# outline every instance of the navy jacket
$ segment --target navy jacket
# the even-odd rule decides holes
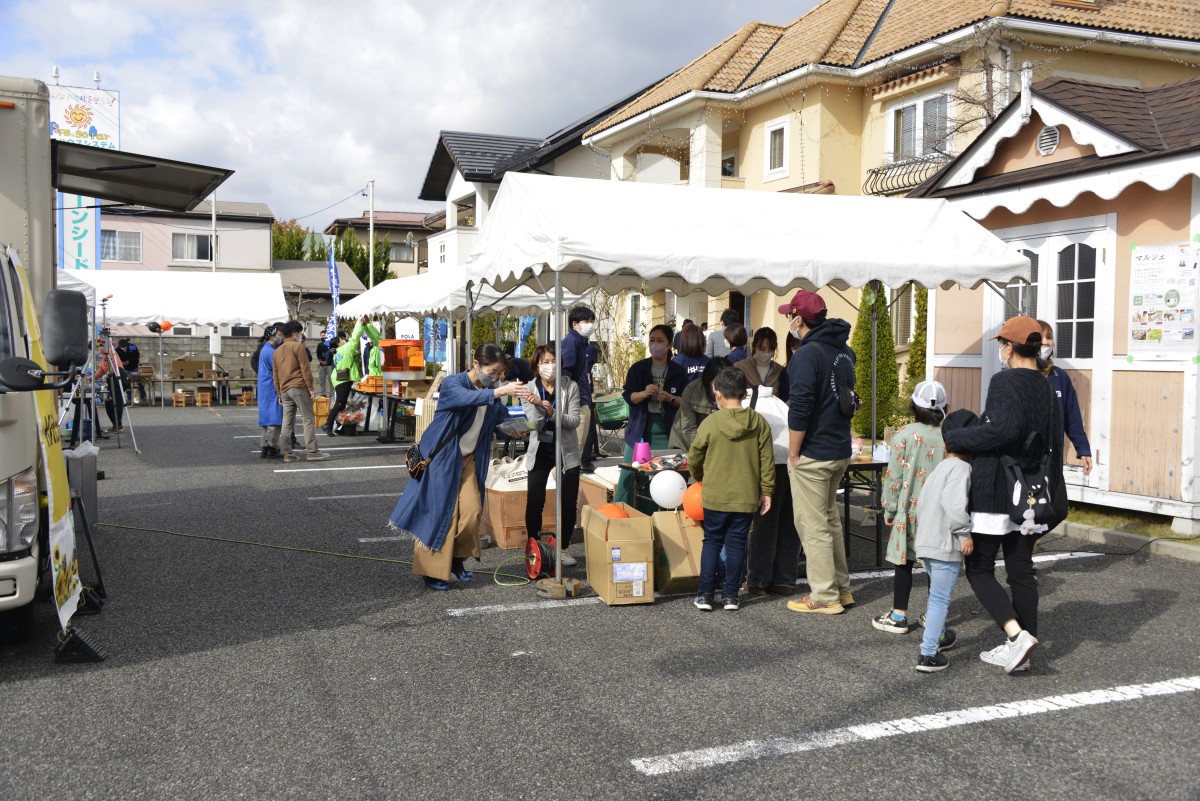
[[[643,438],[649,415],[648,409],[649,401],[638,404],[632,403],[631,396],[634,392],[642,392],[654,379],[651,369],[652,361],[649,357],[634,363],[628,371],[622,395],[629,407],[629,418],[626,424],[624,442],[632,446]],[[663,389],[673,395],[681,395],[688,382],[684,368],[669,359]],[[663,407],[666,426],[670,429],[678,409],[674,404],[664,402]]]
[[[804,339],[788,364],[788,377],[789,430],[806,432],[800,454],[819,461],[832,461],[851,458],[851,436],[850,420],[842,415],[833,389],[828,366],[838,354],[848,354],[851,366],[840,368],[839,377],[843,383],[855,386],[854,353],[847,345],[851,327],[845,320],[834,318],[813,329]]]
[[[1064,429],[1076,452],[1077,457],[1091,456],[1090,443],[1084,429],[1078,398],[1070,378],[1063,370],[1052,366],[1047,376],[1059,402]]]
[[[592,405],[592,369],[594,362],[589,356],[589,341],[579,334],[576,330],[572,329],[562,340],[560,349],[561,355],[562,373],[571,377],[579,387],[581,405]]]
[[[671,360],[685,369],[687,383],[701,378],[703,371],[710,360],[707,356],[690,357],[678,352]]]

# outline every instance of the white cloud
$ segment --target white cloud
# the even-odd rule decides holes
[[[90,2],[23,1],[0,10],[0,27],[20,49],[0,52],[0,73],[48,78],[51,65],[59,64],[64,84],[89,85],[93,69],[100,69],[104,87],[121,90],[123,148],[237,170],[218,197],[268,203],[279,217],[301,216],[325,207],[376,179],[376,208],[396,210],[429,207],[416,199],[440,130],[467,130],[540,137],[677,69],[751,19],[785,23],[815,4],[815,0],[615,0],[604,4],[558,0],[447,0],[439,4],[377,0],[336,5],[310,0],[191,0],[166,4],[158,0],[94,0]],[[357,198],[304,221],[315,228],[365,209],[365,199]]]

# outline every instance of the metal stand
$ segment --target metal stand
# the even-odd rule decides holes
[[[55,648],[55,663],[94,663],[103,661],[108,655],[99,644],[81,630],[73,626],[66,633],[64,637]]]
[[[136,434],[129,405],[124,402],[124,390],[120,378],[121,367],[114,353],[111,332],[107,325],[107,307],[108,297],[100,300],[102,313],[101,335],[104,341],[105,358],[108,362],[110,391],[115,411],[117,407],[119,392],[121,407],[123,411],[122,415],[113,415],[119,418],[115,422],[118,449],[121,447],[121,430],[128,421],[131,441],[136,453],[141,454],[136,439]],[[93,419],[93,428],[97,424]]]

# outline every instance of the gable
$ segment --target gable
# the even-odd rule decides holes
[[[978,179],[1069,160],[1097,155],[1095,146],[1078,143],[1067,126],[1048,126],[1037,113],[1033,113],[1029,122],[1011,138],[999,143],[990,161],[976,171],[974,178]],[[1056,127],[1059,136],[1058,146],[1051,154],[1043,155],[1038,148],[1039,138],[1046,127]]]

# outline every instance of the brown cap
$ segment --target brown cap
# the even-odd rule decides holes
[[[795,314],[805,319],[814,319],[827,308],[825,302],[821,296],[813,291],[799,290],[794,295],[790,302],[779,306],[779,313],[786,315]]]
[[[1018,316],[1010,319],[1005,323],[999,333],[991,339],[1002,339],[1011,343],[1026,345],[1040,345],[1042,340],[1042,328],[1036,320],[1027,316]],[[1036,340],[1032,340],[1036,335]]]

